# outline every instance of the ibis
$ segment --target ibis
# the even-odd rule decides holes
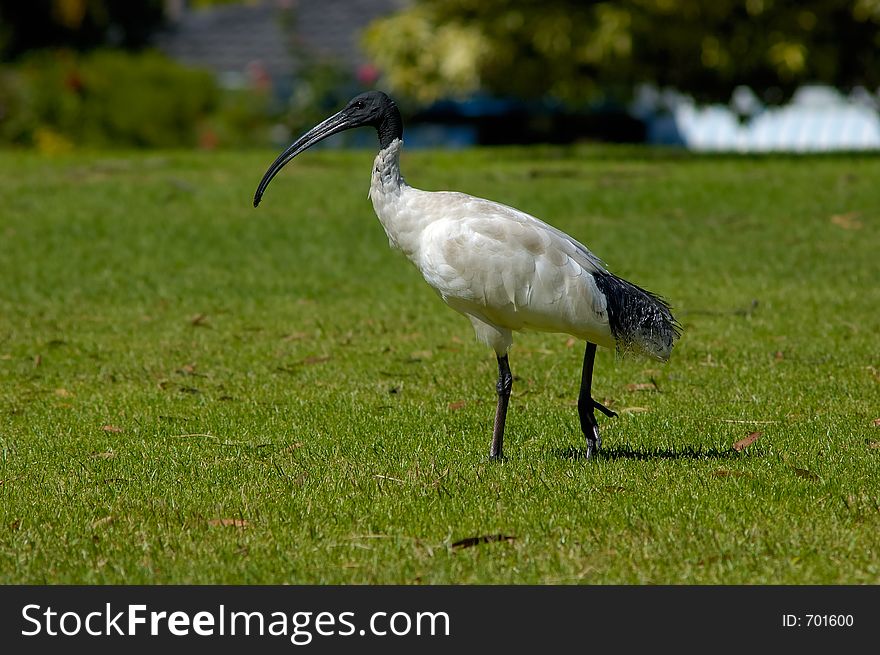
[[[666,300],[609,272],[604,263],[579,241],[537,218],[509,206],[458,192],[420,190],[408,185],[399,171],[404,126],[399,109],[389,96],[376,90],[355,96],[345,107],[314,127],[285,149],[268,168],[257,188],[253,202],[257,208],[270,182],[287,163],[316,143],[342,131],[360,127],[374,127],[380,144],[372,171],[369,197],[392,247],[401,251],[448,306],[469,318],[478,340],[494,350],[498,365],[497,403],[490,449],[491,459],[502,459],[505,423],[513,381],[508,357],[513,331],[533,330],[568,334],[586,342],[577,408],[581,427],[587,443],[586,458],[595,455],[602,445],[595,409],[612,418],[617,414],[592,397],[592,380],[596,346],[645,355],[665,362],[681,332]]]

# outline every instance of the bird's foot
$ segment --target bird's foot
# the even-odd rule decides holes
[[[617,413],[611,410],[587,394],[583,394],[579,397],[578,408],[581,428],[587,442],[586,459],[589,459],[597,453],[601,449],[602,441],[599,432],[598,422],[595,416],[595,409],[599,410],[608,417],[618,417]]]
[[[601,437],[599,433],[598,425],[595,421],[585,435],[587,442],[586,455],[586,459],[590,459],[601,449],[602,441]]]
[[[591,399],[594,408],[598,409],[608,417],[610,418],[614,417],[614,418],[618,417],[618,414],[612,410],[609,409],[599,402],[592,398]]]
[[[602,441],[599,431],[598,423],[596,420],[594,413],[591,408],[587,420],[588,424],[583,431],[587,441],[586,458],[590,459],[601,449]],[[597,409],[610,418],[618,417],[618,414],[593,398],[589,398],[593,409]]]
[[[503,455],[502,446],[502,442],[497,433],[493,437],[490,449],[489,460],[493,462],[501,461],[504,459]]]

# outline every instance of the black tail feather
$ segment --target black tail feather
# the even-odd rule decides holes
[[[618,352],[639,352],[664,361],[669,357],[675,340],[681,336],[681,326],[673,316],[669,304],[662,298],[625,280],[607,272],[598,272],[593,274],[599,290],[605,295],[610,327],[616,342]]]

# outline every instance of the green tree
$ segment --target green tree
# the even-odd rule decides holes
[[[880,0],[634,0],[597,2],[561,0],[417,0],[406,9],[373,23],[364,34],[365,46],[395,91],[423,102],[480,90],[521,97],[553,97],[576,104],[604,96],[625,96],[639,81],[672,86],[706,100],[728,99],[734,86],[747,84],[782,99],[802,82],[823,82],[847,88],[859,84],[874,88],[880,84]]]

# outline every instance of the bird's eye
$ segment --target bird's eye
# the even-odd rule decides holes
[[[364,109],[365,105],[366,104],[362,101],[357,101],[356,103],[355,101],[354,107],[357,109]]]

